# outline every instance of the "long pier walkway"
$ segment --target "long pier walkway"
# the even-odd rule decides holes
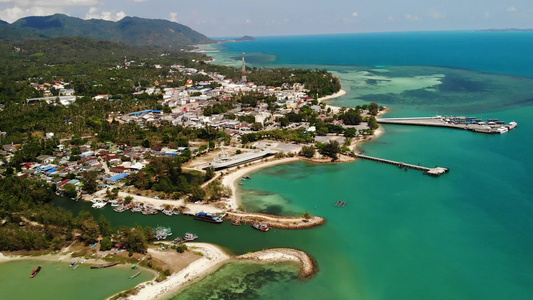
[[[511,122],[508,124],[504,124],[504,122],[496,120],[496,122],[482,122],[481,120],[470,117],[445,117],[437,116],[435,117],[423,117],[401,118],[378,118],[377,122],[381,124],[411,125],[437,127],[443,127],[466,130],[482,133],[501,134],[513,129],[517,126],[517,122]]]
[[[365,155],[354,153],[352,155],[358,158],[364,159],[395,165],[401,168],[409,168],[422,171],[426,174],[432,176],[437,177],[441,175],[449,172],[449,168],[438,167],[432,168],[400,162],[384,159]]]

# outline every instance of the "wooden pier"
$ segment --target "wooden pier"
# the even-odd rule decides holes
[[[398,166],[399,168],[403,168],[407,169],[408,168],[422,171],[426,174],[431,176],[438,177],[441,175],[449,172],[449,168],[438,167],[432,168],[400,162],[385,159],[354,153],[353,152],[353,156],[358,158],[370,160],[389,164]]]

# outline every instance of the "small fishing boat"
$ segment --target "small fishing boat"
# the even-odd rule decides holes
[[[115,212],[119,212],[119,213],[123,212],[127,210],[127,208],[123,206],[119,206],[114,209]]]
[[[30,276],[30,278],[34,278],[40,271],[41,270],[41,266],[40,265],[36,268],[38,269],[33,270]]]
[[[239,226],[241,225],[241,222],[238,220],[236,220],[232,222],[232,225]]]
[[[79,263],[79,259],[75,261],[70,264],[70,267],[72,267],[77,264]]]
[[[77,269],[80,265],[81,264],[79,264],[75,265],[72,269],[73,270]]]
[[[157,240],[163,240],[167,238],[167,236],[171,236],[172,234],[171,229],[172,228],[168,227],[157,226],[155,229],[155,235]]]
[[[186,241],[193,241],[199,238],[198,237],[198,236],[194,234],[190,233],[187,233],[185,234],[183,239]]]
[[[131,268],[134,269],[138,268],[137,267],[137,264],[133,264]]]
[[[96,243],[89,248],[91,249],[95,248],[98,244],[99,243]]]
[[[111,262],[109,263],[103,264],[91,265],[90,269],[97,269],[106,268],[114,266],[118,264],[118,262]]]
[[[135,274],[129,277],[129,279],[133,279],[138,276],[143,272],[141,271],[140,271]]]
[[[336,207],[344,207],[346,205],[346,201],[342,201],[338,200],[335,204]]]
[[[256,229],[261,231],[266,232],[270,230],[270,226],[268,224],[264,223],[253,222],[252,226]]]

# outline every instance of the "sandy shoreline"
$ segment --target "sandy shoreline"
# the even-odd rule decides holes
[[[126,297],[131,300],[164,299],[174,294],[185,286],[206,276],[217,270],[224,264],[234,259],[241,260],[272,262],[294,261],[300,263],[301,267],[300,276],[303,278],[308,278],[315,274],[317,270],[316,263],[313,258],[303,251],[286,248],[282,248],[270,249],[246,254],[235,257],[230,256],[221,248],[213,244],[205,243],[186,243],[190,250],[202,252],[203,257],[192,263],[184,269],[170,276],[165,280],[161,282],[152,281],[143,283],[138,286],[139,290],[137,294]]]
[[[224,262],[228,261],[231,257],[219,247],[215,245],[206,243],[186,243],[190,250],[201,252],[203,256],[189,265],[185,269],[173,274],[163,281],[159,282],[152,281],[143,283],[138,286],[139,290],[137,294],[127,297],[127,299],[137,299],[141,300],[152,299],[163,299],[175,293],[186,285],[211,273],[220,267]]]
[[[243,260],[265,261],[269,262],[278,261],[295,261],[300,263],[300,277],[305,278],[309,278],[316,273],[318,269],[315,260],[305,252],[299,250],[287,248],[273,248],[237,256],[236,259]]]
[[[239,179],[248,174],[261,169],[281,164],[298,161],[300,159],[297,157],[290,157],[292,158],[287,158],[270,160],[266,162],[257,162],[245,167],[239,169],[233,168],[228,175],[224,175],[222,181],[222,185],[230,187],[232,193],[231,197],[227,200],[229,208],[233,210],[237,210],[240,204],[239,198],[238,197],[236,184],[238,184]]]
[[[347,93],[346,91],[341,89],[337,92],[331,95],[325,96],[317,99],[319,103],[324,101],[334,99],[346,95]],[[337,106],[330,105],[326,104],[326,109],[329,108],[330,108],[332,112],[337,113],[340,111],[341,107]]]

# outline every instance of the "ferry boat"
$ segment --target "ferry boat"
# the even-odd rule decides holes
[[[219,224],[221,224],[223,221],[223,215],[217,216],[214,214],[202,212],[199,212],[193,217],[197,220]]]
[[[34,270],[33,270],[30,276],[30,278],[34,278],[40,271],[41,270],[41,266],[40,265]]]
[[[253,222],[252,226],[256,229],[261,231],[266,232],[270,230],[270,226],[268,224],[264,223]]]

